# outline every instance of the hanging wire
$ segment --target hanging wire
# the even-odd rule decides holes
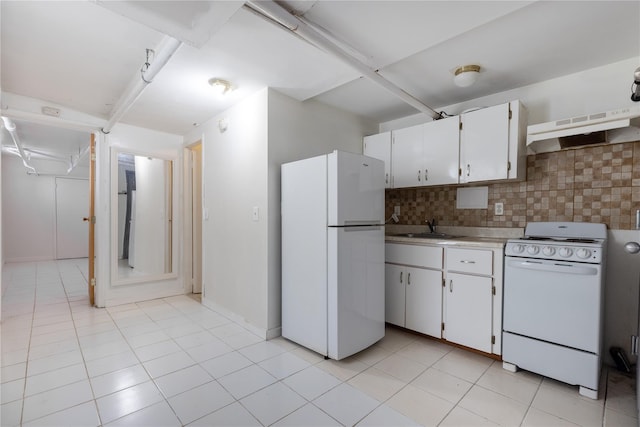
[[[147,48],[146,51],[146,61],[141,68],[141,77],[144,82],[148,84],[152,82],[151,80],[146,80],[145,78],[145,74],[147,70],[148,70],[155,55],[155,51],[152,49]]]

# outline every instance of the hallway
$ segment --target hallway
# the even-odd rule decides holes
[[[364,352],[340,362],[330,361],[281,338],[265,342],[218,313],[203,306],[192,296],[180,296],[102,309],[90,308],[87,302],[86,259],[60,261],[6,264],[2,275],[2,426],[81,426],[280,425],[390,426],[407,425],[578,425],[637,426],[633,380],[614,371],[604,371],[599,401],[580,397],[575,388],[525,372],[514,374],[504,371],[499,362],[390,327],[384,339]]]

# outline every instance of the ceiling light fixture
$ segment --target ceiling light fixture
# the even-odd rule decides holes
[[[454,73],[454,82],[457,86],[462,87],[468,87],[474,84],[478,77],[481,67],[478,65],[465,65],[457,68]]]
[[[231,82],[223,79],[217,78],[211,78],[208,82],[214,89],[218,93],[223,95],[235,89]]]

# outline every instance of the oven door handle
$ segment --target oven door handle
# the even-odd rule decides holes
[[[598,274],[598,269],[595,267],[576,264],[571,264],[559,262],[557,263],[545,263],[537,261],[507,260],[507,267],[521,269],[569,274],[578,275],[593,276]]]

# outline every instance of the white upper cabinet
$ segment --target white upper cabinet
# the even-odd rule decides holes
[[[385,165],[385,188],[391,188],[391,131],[364,137],[363,140],[363,154],[383,161]]]
[[[394,188],[410,187],[414,187],[423,185],[423,163],[422,159],[423,155],[423,140],[424,124],[414,126],[393,131],[392,140],[392,169],[393,175],[392,184]]]
[[[392,160],[393,184],[394,188],[453,184],[458,183],[459,155],[459,117],[456,116],[406,128],[393,131],[392,142]]]
[[[459,126],[460,120],[459,116],[455,116],[427,123],[424,125],[423,140],[423,159],[424,163],[423,172],[423,185],[434,185],[457,184],[459,176]]]
[[[387,188],[397,188],[442,185],[499,180],[524,180],[526,173],[526,110],[518,100],[511,102],[405,128],[370,136],[364,138],[364,154],[384,160],[387,174]]]
[[[460,182],[465,183],[494,180],[523,179],[525,175],[526,161],[525,142],[524,109],[518,100],[511,102],[466,113],[460,116],[461,123],[460,140],[460,163],[461,173]]]

